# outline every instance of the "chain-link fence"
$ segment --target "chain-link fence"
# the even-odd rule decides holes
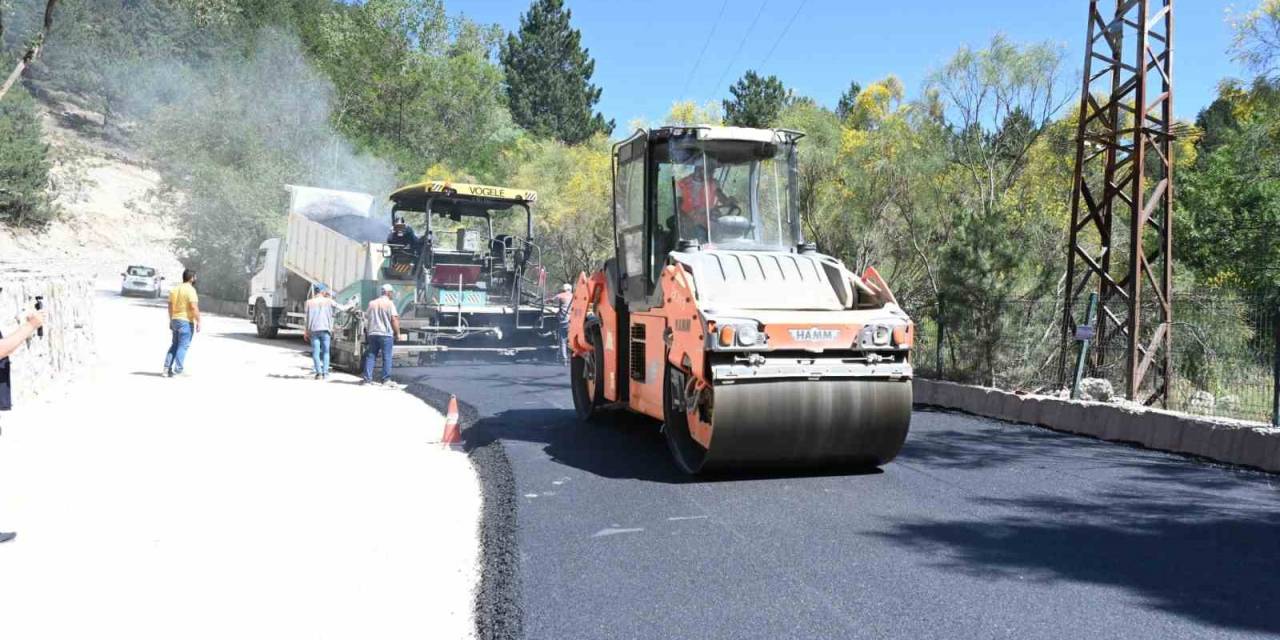
[[[984,310],[949,309],[935,302],[908,310],[918,325],[914,364],[918,376],[1020,391],[1059,394],[1071,387],[1081,342],[1063,340],[1063,302],[1059,299],[1011,299]],[[1223,292],[1174,297],[1169,409],[1199,414],[1266,422],[1273,421],[1280,305],[1273,301],[1250,299]],[[1118,397],[1126,394],[1127,350],[1124,335],[1113,328],[1091,340],[1082,375],[1109,381]],[[1070,311],[1076,323],[1084,324],[1086,301]],[[1141,388],[1139,396],[1151,392]]]

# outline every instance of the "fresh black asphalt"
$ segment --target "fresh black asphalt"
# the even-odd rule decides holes
[[[675,469],[655,422],[621,416],[609,426],[580,425],[574,417],[565,368],[550,364],[454,364],[400,371],[400,379],[420,381],[419,395],[439,400],[455,393],[470,411],[464,435],[485,485],[484,567],[477,607],[479,637],[574,638],[1149,638],[1274,637],[1280,633],[1280,477],[955,413],[916,411],[906,447],[898,459],[873,474],[840,472],[688,478]]]

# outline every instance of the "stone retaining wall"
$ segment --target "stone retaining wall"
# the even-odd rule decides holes
[[[41,266],[22,266],[0,263],[0,330],[8,334],[15,330],[34,307],[36,296],[42,296],[46,320],[43,339],[34,335],[11,356],[13,401],[15,410],[48,390],[66,383],[70,376],[87,368],[95,356],[93,304],[96,296],[93,276],[88,273]]]
[[[1204,457],[1217,461],[1254,467],[1272,472],[1280,472],[1280,430],[1257,423],[1202,417],[1129,405],[1067,400],[1046,396],[1020,395],[1000,390],[917,378],[914,382],[914,402],[919,405],[942,407],[991,418],[1036,425],[1059,431],[1090,436],[1110,441],[1132,443],[1149,448]]]

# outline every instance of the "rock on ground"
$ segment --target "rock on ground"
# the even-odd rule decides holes
[[[1104,402],[1109,402],[1115,393],[1112,384],[1107,379],[1091,378],[1085,378],[1081,381],[1080,390],[1080,398],[1086,400]]]

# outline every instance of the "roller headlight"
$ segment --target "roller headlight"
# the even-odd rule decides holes
[[[874,327],[872,335],[872,341],[875,346],[888,346],[892,333],[890,327],[883,325],[878,325]]]
[[[756,326],[746,325],[742,325],[737,328],[737,341],[740,346],[749,347],[754,346],[762,342],[762,337]]]
[[[873,324],[864,326],[859,335],[858,343],[860,347],[864,349],[881,348],[888,347],[891,342],[893,334],[893,328],[887,325]]]
[[[723,348],[764,346],[766,339],[755,322],[726,322],[717,329],[717,340],[718,346]]]

